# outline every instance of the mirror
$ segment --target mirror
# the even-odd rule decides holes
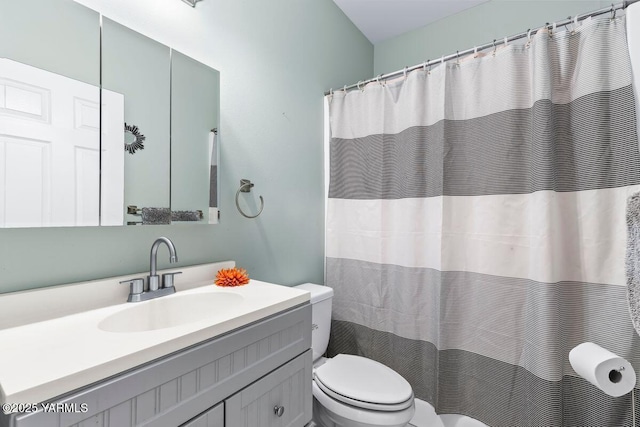
[[[103,144],[107,150],[116,146],[120,156],[114,161],[103,165],[102,178],[109,183],[124,171],[124,191],[120,199],[112,198],[111,202],[120,208],[120,218],[111,218],[102,225],[122,225],[125,221],[135,223],[141,222],[141,215],[126,214],[126,206],[157,208],[170,208],[170,137],[171,61],[169,48],[103,16],[102,29],[102,102]],[[124,149],[128,137],[134,133],[144,137],[143,146],[135,151]],[[114,191],[123,190],[115,187]]]
[[[70,0],[24,0],[0,4],[0,165],[0,189],[6,197],[0,199],[0,227],[32,227],[184,223],[217,223],[217,145],[212,130],[217,128],[219,113],[219,72],[107,18],[102,17],[102,45],[100,38],[100,14]]]
[[[173,212],[182,212],[186,215],[195,209],[202,211],[202,223],[217,223],[218,216],[217,201],[218,170],[217,165],[218,152],[217,135],[217,124],[219,120],[219,72],[193,59],[174,50],[172,54],[171,65],[172,69],[171,76],[171,207]],[[174,220],[185,220],[184,216],[176,218],[174,213]]]
[[[16,2],[3,1],[0,5],[0,194],[0,227],[90,226],[99,224],[99,184],[100,156],[99,121],[100,47],[99,14],[72,1],[25,0]]]

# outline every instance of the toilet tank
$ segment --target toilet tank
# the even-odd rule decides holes
[[[331,323],[331,316],[333,289],[330,287],[307,283],[295,287],[295,288],[311,292],[310,301],[312,305],[312,342],[313,360],[314,362],[326,352],[329,340]]]

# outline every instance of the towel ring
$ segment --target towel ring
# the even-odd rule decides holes
[[[236,206],[241,215],[247,218],[252,219],[258,217],[262,212],[264,208],[264,201],[262,196],[259,196],[261,205],[259,212],[255,215],[248,215],[244,212],[242,210],[239,204],[238,198],[241,192],[250,192],[254,184],[250,180],[246,179],[240,179],[240,188],[237,190],[235,200]]]

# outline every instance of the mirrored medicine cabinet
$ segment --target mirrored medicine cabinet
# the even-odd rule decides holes
[[[159,224],[209,224],[217,221],[217,130],[219,117],[219,72],[195,60],[111,20],[71,0],[23,0],[0,3],[0,193],[0,228]]]

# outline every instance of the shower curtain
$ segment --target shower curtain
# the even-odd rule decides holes
[[[567,358],[570,348],[590,340],[626,358],[640,371],[640,339],[632,327],[627,308],[624,268],[626,240],[625,208],[627,196],[640,190],[640,165],[632,75],[623,17],[586,20],[580,27],[539,33],[519,45],[501,46],[484,54],[418,70],[389,83],[375,82],[347,93],[341,90],[330,95],[330,175],[326,227],[326,284],[335,289],[330,357],[338,353],[359,354],[387,364],[409,380],[417,397],[432,403],[438,413],[466,414],[491,426],[631,426],[631,395],[613,399],[574,373]]]

